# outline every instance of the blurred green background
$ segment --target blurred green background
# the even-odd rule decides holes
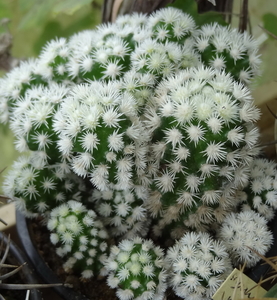
[[[37,56],[43,46],[47,41],[56,37],[67,37],[81,30],[93,28],[101,22],[102,6],[102,0],[0,0],[0,20],[9,19],[8,23],[2,22],[0,26],[0,36],[4,33],[10,33],[13,39],[12,51],[12,56],[21,59]],[[261,51],[263,62],[262,66],[263,72],[262,76],[255,82],[253,90],[253,96],[257,105],[262,107],[268,103],[271,103],[277,96],[277,41],[264,32],[259,25],[264,27],[277,36],[277,6],[275,0],[250,0],[249,3],[249,14],[251,27],[251,34],[261,42]],[[0,128],[0,170],[11,165],[17,154],[13,149],[13,140],[12,135],[7,128],[1,127]],[[198,19],[212,21],[220,20],[222,17],[214,14],[208,14],[202,19],[197,15],[196,2],[193,0],[177,0],[174,5],[179,6],[191,13]],[[237,27],[239,22],[239,16],[241,0],[234,0],[232,26]],[[267,125],[262,124],[261,126],[273,127],[274,119],[270,118]],[[265,139],[272,139],[272,133],[270,133]],[[4,76],[5,72],[0,69],[0,76]]]
[[[40,0],[0,0],[0,18],[9,18],[10,20],[8,27],[13,37],[13,48],[12,52],[15,57],[23,58],[38,55],[42,46],[50,39],[57,37],[66,37],[78,31],[93,27],[101,21],[101,13],[102,1],[100,0]],[[2,27],[2,31],[6,29]]]

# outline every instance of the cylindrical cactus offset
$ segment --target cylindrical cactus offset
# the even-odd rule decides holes
[[[39,151],[45,153],[45,159],[51,164],[62,161],[62,156],[56,145],[59,138],[57,134],[53,129],[53,117],[60,104],[66,97],[69,92],[69,87],[65,84],[48,83],[50,84],[46,87],[40,85],[31,87],[26,91],[24,97],[19,98],[14,104],[10,118],[10,126],[15,136],[15,140],[16,149],[21,152],[28,151]]]
[[[69,56],[71,55],[71,49],[70,49],[66,38],[57,38],[48,42],[44,47],[39,55],[38,64],[36,71],[45,81],[63,82],[65,80],[70,80],[69,73],[67,68],[67,64],[69,60]]]
[[[32,59],[22,62],[21,62],[19,66],[13,69],[2,78],[0,80],[0,122],[5,124],[9,122],[11,111],[15,103],[20,100],[24,96],[26,91],[31,88],[35,86],[41,85],[43,86],[48,85],[46,81],[42,79],[40,75],[36,74],[36,70],[38,63],[38,59]]]
[[[108,241],[108,234],[102,223],[98,218],[93,210],[88,210],[82,203],[72,200],[71,200],[52,210],[47,225],[48,228],[51,232],[50,238],[52,243],[58,248],[56,250],[58,255],[65,258],[66,260],[63,266],[66,272],[70,272],[74,271],[81,275],[82,279],[88,279],[94,276],[103,275],[105,274],[104,262],[105,262],[109,252]]]
[[[197,66],[200,61],[200,56],[194,48],[194,41],[192,38],[193,33],[196,29],[196,25],[195,22],[191,16],[178,9],[171,7],[165,9],[161,9],[153,13],[149,17],[147,24],[147,28],[151,35],[148,39],[144,38],[143,42],[136,48],[132,54],[132,64],[134,69],[139,72],[152,74],[157,82],[163,78],[171,75],[183,69]]]
[[[185,68],[197,66],[199,63],[199,56],[193,48],[193,40],[190,38],[196,26],[194,20],[190,16],[175,8],[167,8],[155,12],[149,17],[146,28],[148,33],[137,46],[132,53],[131,60],[132,69],[139,73],[151,75],[157,84],[162,78],[163,78],[173,74]]]
[[[92,196],[92,201],[95,202],[95,210],[98,214],[106,227],[110,233],[110,236],[128,239],[134,238],[136,236],[145,237],[149,229],[149,221],[147,211],[142,205],[148,194],[145,188],[141,186],[142,187],[136,187],[132,190],[115,190],[101,191],[94,189]]]
[[[90,79],[91,80],[101,80],[105,81],[114,80],[118,80],[131,68],[130,59],[131,54],[141,40],[149,36],[150,33],[144,28],[144,23],[147,17],[142,15],[135,14],[131,16],[130,15],[119,18],[115,23],[106,24],[98,26],[95,30],[87,30],[74,35],[69,39],[68,44],[71,50],[71,54],[67,65],[67,69],[71,78],[77,79],[79,82]]]
[[[261,256],[253,252],[252,249],[262,255],[266,255],[273,241],[273,235],[267,226],[267,220],[259,214],[250,210],[238,213],[230,213],[224,220],[218,231],[218,238],[222,240],[234,265],[245,264],[246,267],[251,267],[255,266],[257,262],[261,260]]]
[[[155,12],[150,15],[147,25],[149,26],[152,33],[152,38],[156,39],[161,42],[175,42],[183,46],[192,35],[196,29],[196,25],[194,19],[189,15],[178,9],[171,7],[167,8],[161,9]]]
[[[201,62],[207,66],[210,66],[220,71],[225,69],[225,72],[230,74],[237,80],[247,84],[256,76],[259,74],[259,68],[261,61],[258,52],[258,44],[247,32],[241,33],[236,29],[234,29],[214,23],[214,24],[203,25],[199,30],[194,31],[194,47],[198,54],[200,54]]]
[[[105,265],[109,273],[107,281],[109,287],[117,289],[116,294],[120,300],[137,300],[141,299],[154,300],[162,300],[167,286],[167,273],[165,267],[164,253],[162,249],[154,244],[151,240],[147,240],[137,237],[133,239],[126,239],[120,242],[118,246],[112,246],[110,255],[107,260]]]
[[[95,31],[90,39],[91,41],[96,34],[96,42],[94,39],[89,52],[82,55],[79,54],[80,57],[77,61],[75,55],[69,58],[68,68],[71,76],[83,81],[90,79],[91,80],[102,80],[106,81],[113,80],[118,80],[124,73],[130,69],[130,54],[133,49],[133,42],[130,42],[127,37],[125,38],[119,35],[112,35],[104,39],[104,37],[100,38],[101,34],[100,30],[95,33]],[[76,49],[76,44],[72,46]],[[116,25],[108,25],[113,26],[116,28]],[[87,32],[87,36],[91,33]],[[75,42],[78,42],[75,37]]]
[[[218,241],[215,241],[209,234],[200,232],[199,233],[191,232],[186,234],[173,246],[168,249],[166,257],[166,261],[169,267],[169,275],[170,280],[169,284],[177,295],[183,299],[192,300],[197,299],[199,300],[210,299],[230,273],[232,268],[228,253],[223,243]]]
[[[246,187],[242,190],[236,191],[236,198],[239,199],[242,210],[247,210],[251,209],[258,213],[262,216],[269,221],[274,217],[277,206],[277,167],[276,162],[268,160],[264,158],[255,158],[252,163],[250,167],[250,177],[249,182]]]
[[[196,67],[199,63],[198,57],[194,51],[191,43],[188,43],[183,47],[176,43],[168,42],[164,44],[151,38],[145,40],[132,52],[131,59],[131,65],[134,70],[139,73],[151,75],[157,84],[164,78],[177,73],[181,70],[190,67]]]
[[[151,196],[146,200],[146,205],[153,217],[158,219],[154,230],[157,235],[161,235],[170,230],[172,238],[178,238],[184,233],[182,229],[198,229],[205,230],[206,225],[222,221],[226,213],[238,204],[234,196],[234,191],[247,183],[250,170],[249,166],[253,158],[259,151],[257,145],[259,134],[253,123],[259,118],[259,110],[254,105],[247,88],[233,81],[231,77],[223,73],[219,73],[208,68],[202,67],[198,68],[192,68],[168,79],[161,83],[157,90],[156,96],[152,100],[152,105],[145,109],[146,126],[153,135],[150,151],[152,155],[148,168],[154,179]]]
[[[58,147],[63,156],[69,158],[72,170],[78,175],[84,177],[89,177],[92,183],[97,189],[102,190],[117,189],[122,190],[132,188],[134,184],[139,184],[140,180],[139,176],[142,174],[146,164],[146,155],[148,138],[141,122],[138,117],[138,107],[134,98],[128,92],[121,92],[116,81],[108,83],[103,83],[95,81],[88,84],[77,85],[71,92],[70,96],[62,103],[53,120],[54,128],[59,136]]]
[[[84,185],[77,176],[70,171],[69,167],[66,163],[62,162],[51,166],[45,163],[44,157],[41,157],[40,152],[35,152],[30,155],[20,156],[14,163],[11,169],[5,178],[3,188],[5,195],[15,202],[18,209],[28,217],[33,217],[38,215],[42,215],[47,218],[50,211],[62,203],[72,199],[80,201],[83,196],[88,194],[85,191]]]

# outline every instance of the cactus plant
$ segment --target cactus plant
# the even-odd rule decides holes
[[[200,29],[196,31],[194,36],[195,42],[195,51],[200,54],[202,63],[211,66],[217,70],[223,70],[232,75],[237,80],[244,83],[249,84],[253,78],[259,74],[259,68],[261,61],[258,52],[258,43],[245,32],[241,33],[236,29],[219,25],[218,23],[203,25]]]
[[[145,143],[148,138],[143,131],[143,127],[137,113],[137,107],[135,99],[127,93],[121,91],[117,88],[118,82],[112,82],[107,84],[95,81],[90,84],[82,84],[72,89],[71,94],[61,105],[60,109],[53,119],[54,129],[60,137],[58,144],[60,152],[69,159],[72,170],[79,176],[84,177],[89,176],[93,185],[100,190],[108,190],[110,185],[123,190],[130,188],[138,181],[139,171],[145,167]]]
[[[241,202],[242,210],[254,210],[269,221],[272,220],[275,214],[277,203],[276,162],[268,160],[264,158],[255,158],[251,166],[250,178],[249,182],[246,187],[242,190],[236,191],[236,196],[239,200]]]
[[[234,191],[247,183],[250,170],[249,165],[254,157],[260,152],[257,146],[259,135],[258,128],[253,125],[258,119],[260,114],[258,108],[252,104],[248,89],[237,83],[227,74],[203,67],[199,67],[180,72],[176,75],[162,82],[145,113],[146,125],[148,129],[153,135],[151,148],[152,156],[150,162],[157,171],[154,175],[154,180],[152,192],[146,202],[147,206],[153,217],[157,218],[157,223],[155,229],[157,236],[163,231],[167,232],[172,229],[172,238],[180,238],[185,229],[205,230],[205,226],[215,222],[221,222],[228,211],[232,210],[238,204],[234,196]],[[170,225],[169,229],[163,229]],[[183,231],[178,229],[183,227]]]
[[[53,244],[57,246],[57,254],[65,258],[64,267],[65,271],[70,272],[74,271],[80,273],[81,277],[87,279],[102,273],[105,274],[104,264],[109,250],[108,245],[108,234],[102,223],[97,217],[93,210],[88,210],[82,203],[72,200],[70,200],[52,210],[48,221],[47,226],[51,233],[50,238]]]
[[[208,234],[200,232],[199,233],[191,232],[186,234],[172,247],[168,249],[166,260],[170,267],[169,278],[170,276],[170,284],[177,295],[183,299],[209,299],[215,292],[230,273],[232,269],[231,261],[224,245],[222,242],[216,241]]]
[[[16,140],[16,149],[21,152],[25,152],[29,150],[44,153],[45,157],[51,165],[52,164],[62,161],[62,157],[56,146],[59,138],[53,129],[53,117],[59,106],[66,96],[70,89],[65,85],[54,83],[50,83],[47,87],[40,85],[31,86],[25,92],[24,96],[14,103],[10,123],[10,127],[14,133]]]
[[[50,168],[44,161],[44,155],[41,159],[40,153],[35,152],[31,155],[20,156],[14,163],[11,170],[4,180],[3,187],[5,193],[9,198],[14,199],[17,208],[27,216],[32,217],[43,215],[47,218],[51,210],[55,208],[62,203],[72,199],[79,201],[88,193],[85,189],[84,183],[73,173],[70,171],[68,166],[64,163],[60,163]]]
[[[255,230],[266,237],[258,242],[264,243],[263,254],[271,243],[271,235],[264,228],[265,221],[256,212],[240,212],[249,207],[272,217],[276,208],[275,166],[271,168],[269,162],[257,158],[260,153],[259,132],[256,123],[260,116],[259,109],[254,105],[248,85],[259,74],[258,44],[248,34],[216,24],[197,27],[192,17],[175,8],[164,8],[149,15],[137,14],[121,16],[112,24],[103,24],[94,29],[77,33],[68,39],[62,38],[50,41],[43,49],[38,58],[23,63],[0,80],[0,122],[9,124],[16,137],[15,148],[23,154],[14,164],[4,183],[5,192],[29,218],[42,214],[58,254],[64,259],[64,269],[69,272],[76,271],[83,281],[89,281],[93,276],[108,275],[108,286],[116,288],[119,299],[163,299],[167,288],[167,274],[171,274],[170,284],[177,295],[191,299],[205,299],[211,296],[231,269],[228,255],[252,266],[258,261],[250,250],[244,255],[234,231],[232,237],[237,246],[222,246],[221,240],[225,241],[234,215],[257,220],[250,229],[239,223],[239,230],[250,236]],[[192,257],[183,257],[189,244]],[[260,180],[266,184],[261,188]],[[168,250],[166,260],[163,253]]]
[[[111,288],[117,288],[116,294],[120,300],[133,299],[154,299],[159,300],[163,299],[167,285],[166,281],[167,275],[165,268],[164,254],[161,248],[157,246],[155,246],[151,240],[145,240],[138,237],[131,240],[122,240],[118,246],[113,246],[111,249],[111,253],[106,263],[106,267],[109,271],[109,275],[107,280],[108,284]]]
[[[273,241],[273,236],[271,232],[268,228],[266,219],[257,213],[251,210],[238,213],[230,213],[224,220],[218,231],[218,235],[225,245],[234,265],[238,266],[240,263],[244,263],[248,267],[252,267],[262,258],[251,250],[253,249],[261,255],[265,255]]]

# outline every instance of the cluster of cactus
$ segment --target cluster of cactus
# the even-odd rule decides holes
[[[27,216],[42,215],[51,233],[51,241],[65,261],[64,267],[67,272],[75,271],[85,280],[98,275],[108,275],[108,286],[116,289],[119,300],[142,299],[162,299],[168,287],[184,299],[207,299],[211,296],[231,270],[231,260],[252,266],[258,259],[250,250],[257,239],[245,238],[242,243],[236,232],[242,232],[251,237],[253,233],[261,235],[258,250],[264,255],[272,243],[272,236],[266,222],[273,217],[277,204],[276,164],[260,158],[259,131],[255,124],[261,114],[254,104],[248,85],[258,74],[260,61],[257,43],[248,34],[216,24],[207,24],[198,29],[192,17],[175,8],[164,8],[150,15],[136,14],[119,17],[115,23],[102,25],[95,29],[78,33],[68,39],[61,38],[48,42],[38,58],[23,63],[0,80],[0,119],[2,123],[8,123],[15,136],[15,147],[22,154],[6,177],[3,190]],[[252,220],[245,227],[242,218]]]

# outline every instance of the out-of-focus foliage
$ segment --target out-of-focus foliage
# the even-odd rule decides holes
[[[35,53],[38,53],[47,40],[53,38],[53,32],[56,37],[66,37],[75,32],[89,28],[91,28],[100,23],[100,1],[84,0],[46,0],[42,1],[38,0],[31,0],[27,1],[23,0],[19,0],[19,8],[24,15],[18,25],[18,30],[29,30],[38,26],[42,29],[41,34],[35,42],[33,48]]]
[[[46,20],[51,16],[55,16],[61,13],[72,15],[81,8],[85,5],[89,5],[93,2],[90,0],[77,0],[79,1],[71,0],[49,0],[45,1],[33,0],[19,0],[19,6],[22,12],[26,13],[20,22],[19,27],[24,28],[29,28],[37,25]]]
[[[277,36],[277,15],[276,15],[272,13],[265,13],[267,14],[263,15],[263,22],[264,28],[276,36]],[[272,36],[271,38],[273,38]]]
[[[13,52],[13,56],[21,58],[25,58],[38,55],[42,47],[47,41],[56,37],[67,37],[78,31],[94,28],[101,20],[101,16],[102,0],[27,0],[0,0],[0,19],[5,18],[10,18],[9,29],[14,39]],[[3,32],[4,28],[0,28],[0,32]]]

